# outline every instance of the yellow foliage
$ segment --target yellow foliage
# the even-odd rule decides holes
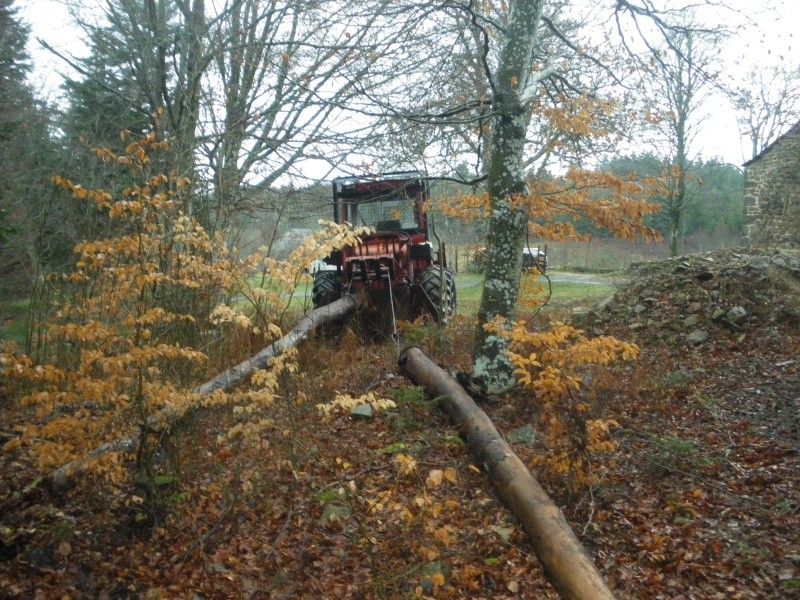
[[[426,480],[426,486],[430,489],[435,488],[442,484],[443,478],[443,470],[435,469],[431,470]]]
[[[356,407],[363,404],[370,404],[377,411],[385,410],[396,407],[396,403],[389,399],[378,398],[371,392],[356,398],[349,395],[337,394],[334,400],[330,402],[317,404],[316,408],[325,419],[329,419],[334,415],[347,413],[351,411]]]
[[[255,373],[247,390],[226,393],[218,390],[204,398],[190,390],[205,376],[206,354],[186,342],[204,343],[210,327],[234,327],[269,340],[283,335],[275,318],[289,305],[285,295],[302,279],[310,262],[357,240],[363,231],[328,223],[284,261],[271,260],[262,251],[241,260],[236,250],[226,247],[224,231],[211,235],[183,210],[191,192],[191,182],[174,174],[152,173],[151,154],[169,151],[169,145],[150,132],[141,137],[123,131],[127,147],[121,155],[104,148],[95,150],[97,158],[126,171],[126,179],[134,182],[116,197],[106,191],[89,189],[57,175],[52,181],[79,201],[91,203],[117,224],[115,237],[85,241],[75,247],[75,272],[49,277],[70,300],[39,326],[47,343],[40,348],[41,365],[28,356],[2,354],[0,370],[10,385],[18,384],[21,404],[32,407],[35,417],[5,449],[29,452],[43,470],[86,459],[91,451],[103,444],[120,438],[135,439],[140,463],[149,463],[145,470],[152,476],[152,458],[165,430],[180,416],[196,407],[232,406],[237,423],[218,438],[221,444],[237,443],[262,448],[266,443],[265,430],[271,427],[269,412],[277,397],[280,372],[296,370],[296,351],[289,351],[271,361],[267,369]],[[129,475],[124,454],[111,453],[89,461],[91,472],[119,486]],[[243,297],[252,303],[247,313],[217,302],[226,297]],[[394,404],[371,396],[362,398],[381,410]],[[261,275],[261,285],[253,282],[255,274]]]
[[[636,345],[605,336],[587,338],[582,331],[560,322],[555,323],[550,330],[541,332],[529,331],[525,322],[517,322],[509,329],[501,319],[486,325],[488,330],[510,339],[510,359],[521,387],[532,391],[541,408],[540,421],[544,428],[550,455],[543,463],[551,472],[566,475],[570,489],[575,490],[596,481],[591,458],[593,454],[613,451],[617,445],[609,439],[610,429],[619,425],[613,420],[585,419],[590,407],[582,399],[583,377],[591,367],[608,365],[617,361],[628,361],[638,358],[639,351]]]
[[[528,180],[526,193],[515,197],[501,198],[513,210],[518,211],[528,218],[530,234],[538,238],[560,241],[571,240],[585,240],[589,236],[579,234],[574,227],[574,221],[584,219],[622,239],[651,241],[660,239],[660,233],[645,225],[645,217],[658,211],[660,206],[647,200],[663,193],[663,178],[619,177],[609,173],[584,170],[572,167],[564,175],[554,178],[535,177]],[[557,132],[543,150],[556,150],[567,141],[577,138],[600,139],[610,137],[610,131],[602,124],[617,108],[614,103],[587,96],[572,98],[560,97],[557,106],[537,106],[536,113],[549,122],[549,131]],[[459,218],[468,222],[489,217],[492,209],[492,199],[485,193],[476,193],[439,199],[439,208],[447,216]]]
[[[400,475],[409,475],[417,470],[417,464],[416,460],[412,457],[408,455],[400,453],[395,456],[395,462],[397,462],[400,470]]]

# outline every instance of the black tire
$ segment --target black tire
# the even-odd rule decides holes
[[[315,309],[333,302],[341,297],[340,275],[335,271],[320,271],[314,275],[313,292],[313,304]]]
[[[442,269],[438,265],[433,265],[424,271],[420,278],[420,286],[430,303],[430,307],[437,316],[439,321],[445,321],[452,317],[456,314],[457,302],[455,279],[453,272],[448,269]],[[442,287],[442,273],[444,276],[444,284]]]

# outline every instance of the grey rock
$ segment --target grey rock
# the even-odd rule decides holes
[[[724,310],[718,307],[714,310],[714,311],[711,316],[712,320],[717,321],[722,318],[725,314]]]
[[[765,257],[761,256],[753,256],[748,264],[752,268],[758,270],[765,270],[769,268],[769,259]]]
[[[536,438],[536,434],[530,423],[511,432],[507,436],[507,441],[510,443],[519,444],[530,447],[534,444]]]
[[[699,323],[700,319],[698,315],[696,314],[691,314],[684,319],[684,326],[689,327],[693,327],[697,325]]]
[[[371,404],[367,403],[356,406],[351,412],[351,418],[357,420],[369,420],[374,418],[375,412],[374,408]]]
[[[696,330],[687,335],[687,341],[694,345],[699,345],[703,343],[708,340],[709,336],[708,332],[704,330]]]
[[[616,307],[616,296],[612,295],[597,303],[595,309],[598,313],[602,312],[611,311]]]
[[[747,316],[747,311],[742,307],[737,305],[730,309],[726,314],[726,319],[730,322],[734,324],[739,324],[745,320]]]

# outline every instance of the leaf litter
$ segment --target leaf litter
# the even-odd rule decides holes
[[[497,499],[486,477],[435,407],[395,373],[393,344],[362,343],[352,330],[334,340],[315,340],[299,350],[303,374],[288,378],[262,447],[219,446],[216,436],[238,417],[222,409],[203,412],[175,428],[165,454],[176,477],[169,485],[170,511],[163,525],[137,521],[136,507],[110,503],[101,485],[84,482],[62,496],[49,491],[21,454],[1,453],[0,462],[0,591],[9,598],[540,598],[555,597],[517,523]],[[592,416],[616,419],[618,449],[604,456],[599,483],[571,496],[562,477],[540,476],[619,598],[800,598],[800,428],[797,421],[800,398],[800,270],[794,257],[727,252],[636,266],[613,300],[581,317],[581,328],[638,343],[641,359],[595,373]],[[358,423],[343,413],[324,423],[314,405],[333,401],[337,394],[359,397],[368,393],[395,401],[397,406]],[[515,391],[505,401],[484,407],[502,432],[536,422],[537,407],[529,392]],[[454,370],[468,367],[470,323],[456,321],[446,346],[435,335],[422,340],[423,349]],[[17,413],[9,401],[0,403],[4,437],[12,435]],[[542,446],[514,445],[521,458],[534,465]],[[709,333],[702,343],[689,336],[698,328]]]

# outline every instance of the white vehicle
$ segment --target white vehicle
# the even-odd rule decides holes
[[[545,250],[538,247],[527,247],[523,248],[523,268],[528,270],[534,268],[538,268],[541,273],[545,272],[547,268],[547,258]]]
[[[336,271],[337,269],[336,265],[331,265],[320,259],[317,259],[312,262],[310,267],[308,271],[311,275],[315,275],[317,273],[325,271]]]
[[[536,268],[543,274],[547,268],[547,263],[546,248],[537,247],[527,247],[523,248],[523,269],[528,270]],[[477,248],[474,259],[475,264],[484,265],[486,261],[486,247]]]

